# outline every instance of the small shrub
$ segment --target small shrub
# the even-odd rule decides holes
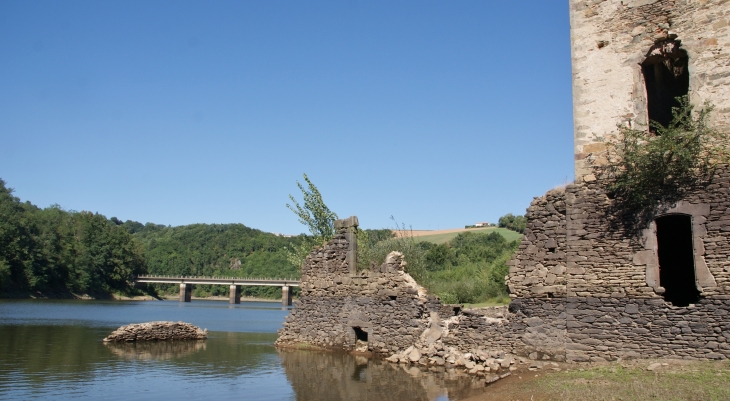
[[[406,229],[404,224],[399,226],[395,219],[391,216],[396,225],[396,235],[374,243],[370,242],[367,230],[358,232],[358,269],[363,270],[368,269],[372,266],[378,266],[383,263],[386,257],[390,252],[397,251],[403,253],[407,265],[405,270],[418,281],[424,278],[425,266],[426,265],[425,258],[426,251],[414,238],[410,229]]]
[[[650,129],[636,129],[619,126],[619,134],[615,141],[606,141],[607,148],[605,163],[601,164],[594,161],[594,172],[610,196],[616,199],[618,205],[625,211],[653,211],[658,205],[679,200],[688,190],[708,183],[719,164],[727,164],[730,159],[728,137],[709,126],[709,115],[713,109],[712,105],[705,103],[704,107],[696,112],[686,96],[677,98],[680,106],[673,109],[671,122],[665,127],[653,120],[650,124]]]

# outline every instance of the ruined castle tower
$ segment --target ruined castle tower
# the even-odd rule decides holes
[[[570,0],[570,10],[573,83],[575,174],[578,181],[591,170],[586,164],[591,157],[599,161],[606,146],[597,139],[602,136],[608,139],[617,132],[617,124],[646,128],[649,119],[665,124],[671,119],[671,107],[675,105],[674,97],[688,95],[692,104],[701,105],[707,100],[716,106],[712,122],[719,130],[730,130],[730,4],[722,0]]]
[[[700,106],[707,100],[716,107],[711,116],[713,127],[730,133],[730,2],[723,0],[570,0],[575,138],[575,183],[535,198],[526,212],[527,226],[520,248],[511,261],[507,282],[513,302],[510,309],[531,317],[521,340],[540,352],[553,353],[561,347],[567,361],[596,361],[635,357],[730,358],[730,237],[730,168],[719,168],[709,185],[687,191],[678,202],[660,205],[647,222],[612,213],[614,202],[591,171],[591,162],[600,163],[605,155],[605,143],[618,133],[618,124],[646,130],[650,119],[666,126],[678,96],[688,96],[691,103]],[[550,331],[564,334],[563,340],[549,352],[537,333]]]

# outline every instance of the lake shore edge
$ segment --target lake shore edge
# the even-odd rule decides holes
[[[66,299],[89,300],[106,300],[129,301],[167,301],[178,300],[178,295],[162,295],[158,298],[148,295],[134,295],[110,294],[105,293],[95,294],[79,294],[64,291],[40,293],[40,292],[21,291],[19,292],[0,293],[0,299]],[[280,303],[281,299],[250,297],[240,297],[241,302],[257,302]],[[208,297],[192,297],[192,300],[207,301],[227,301],[229,297],[221,296],[210,296]]]

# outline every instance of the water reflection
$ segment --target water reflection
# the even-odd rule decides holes
[[[109,342],[104,344],[114,355],[133,360],[164,360],[177,358],[206,349],[206,341],[199,341],[156,342],[145,342],[115,343]]]
[[[484,379],[475,378],[455,371],[441,368],[422,369],[414,366],[398,365],[378,360],[341,354],[323,353],[308,351],[280,350],[279,354],[288,380],[292,385],[298,401],[339,400],[361,401],[370,400],[435,400],[440,397],[455,400],[483,393],[485,388]]]
[[[85,377],[85,372],[92,371],[98,361],[108,359],[109,353],[102,347],[93,346],[98,340],[99,333],[92,329],[80,326],[0,326],[0,379],[10,371],[15,370],[33,381],[53,380],[59,378],[68,378]]]
[[[230,307],[227,303],[201,302],[182,306],[172,303],[164,303],[18,302],[0,301],[0,400],[54,399],[163,400],[230,398],[252,400],[284,400],[288,401],[347,400],[407,401],[414,400],[459,399],[484,389],[484,382],[443,370],[433,372],[346,355],[304,351],[277,351],[273,346],[276,336],[275,329],[281,326],[284,315],[279,307],[267,308],[260,305]],[[212,328],[207,340],[198,342],[106,344],[101,340],[121,324],[151,320],[186,320]],[[265,328],[268,332],[235,332],[250,327],[256,329]]]

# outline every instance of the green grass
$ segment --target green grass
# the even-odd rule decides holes
[[[485,301],[480,303],[468,304],[463,305],[467,308],[477,308],[486,307],[501,306],[505,306],[509,305],[510,301],[509,296],[505,295],[504,296],[500,296],[493,298],[488,299]]]
[[[730,365],[727,361],[716,362],[661,361],[669,364],[654,371],[645,370],[649,362],[634,363],[628,366],[614,365],[595,367],[588,367],[584,370],[573,370],[545,375],[530,383],[534,394],[541,394],[540,400],[557,400],[634,401],[657,400],[667,401],[692,400],[730,400]]]
[[[508,241],[520,240],[523,234],[503,228],[491,227],[486,228],[481,228],[469,229],[465,231],[459,232],[440,234],[418,236],[413,238],[417,241],[424,241],[439,244],[445,243],[456,237],[459,234],[464,232],[487,233],[494,231],[502,235]]]

